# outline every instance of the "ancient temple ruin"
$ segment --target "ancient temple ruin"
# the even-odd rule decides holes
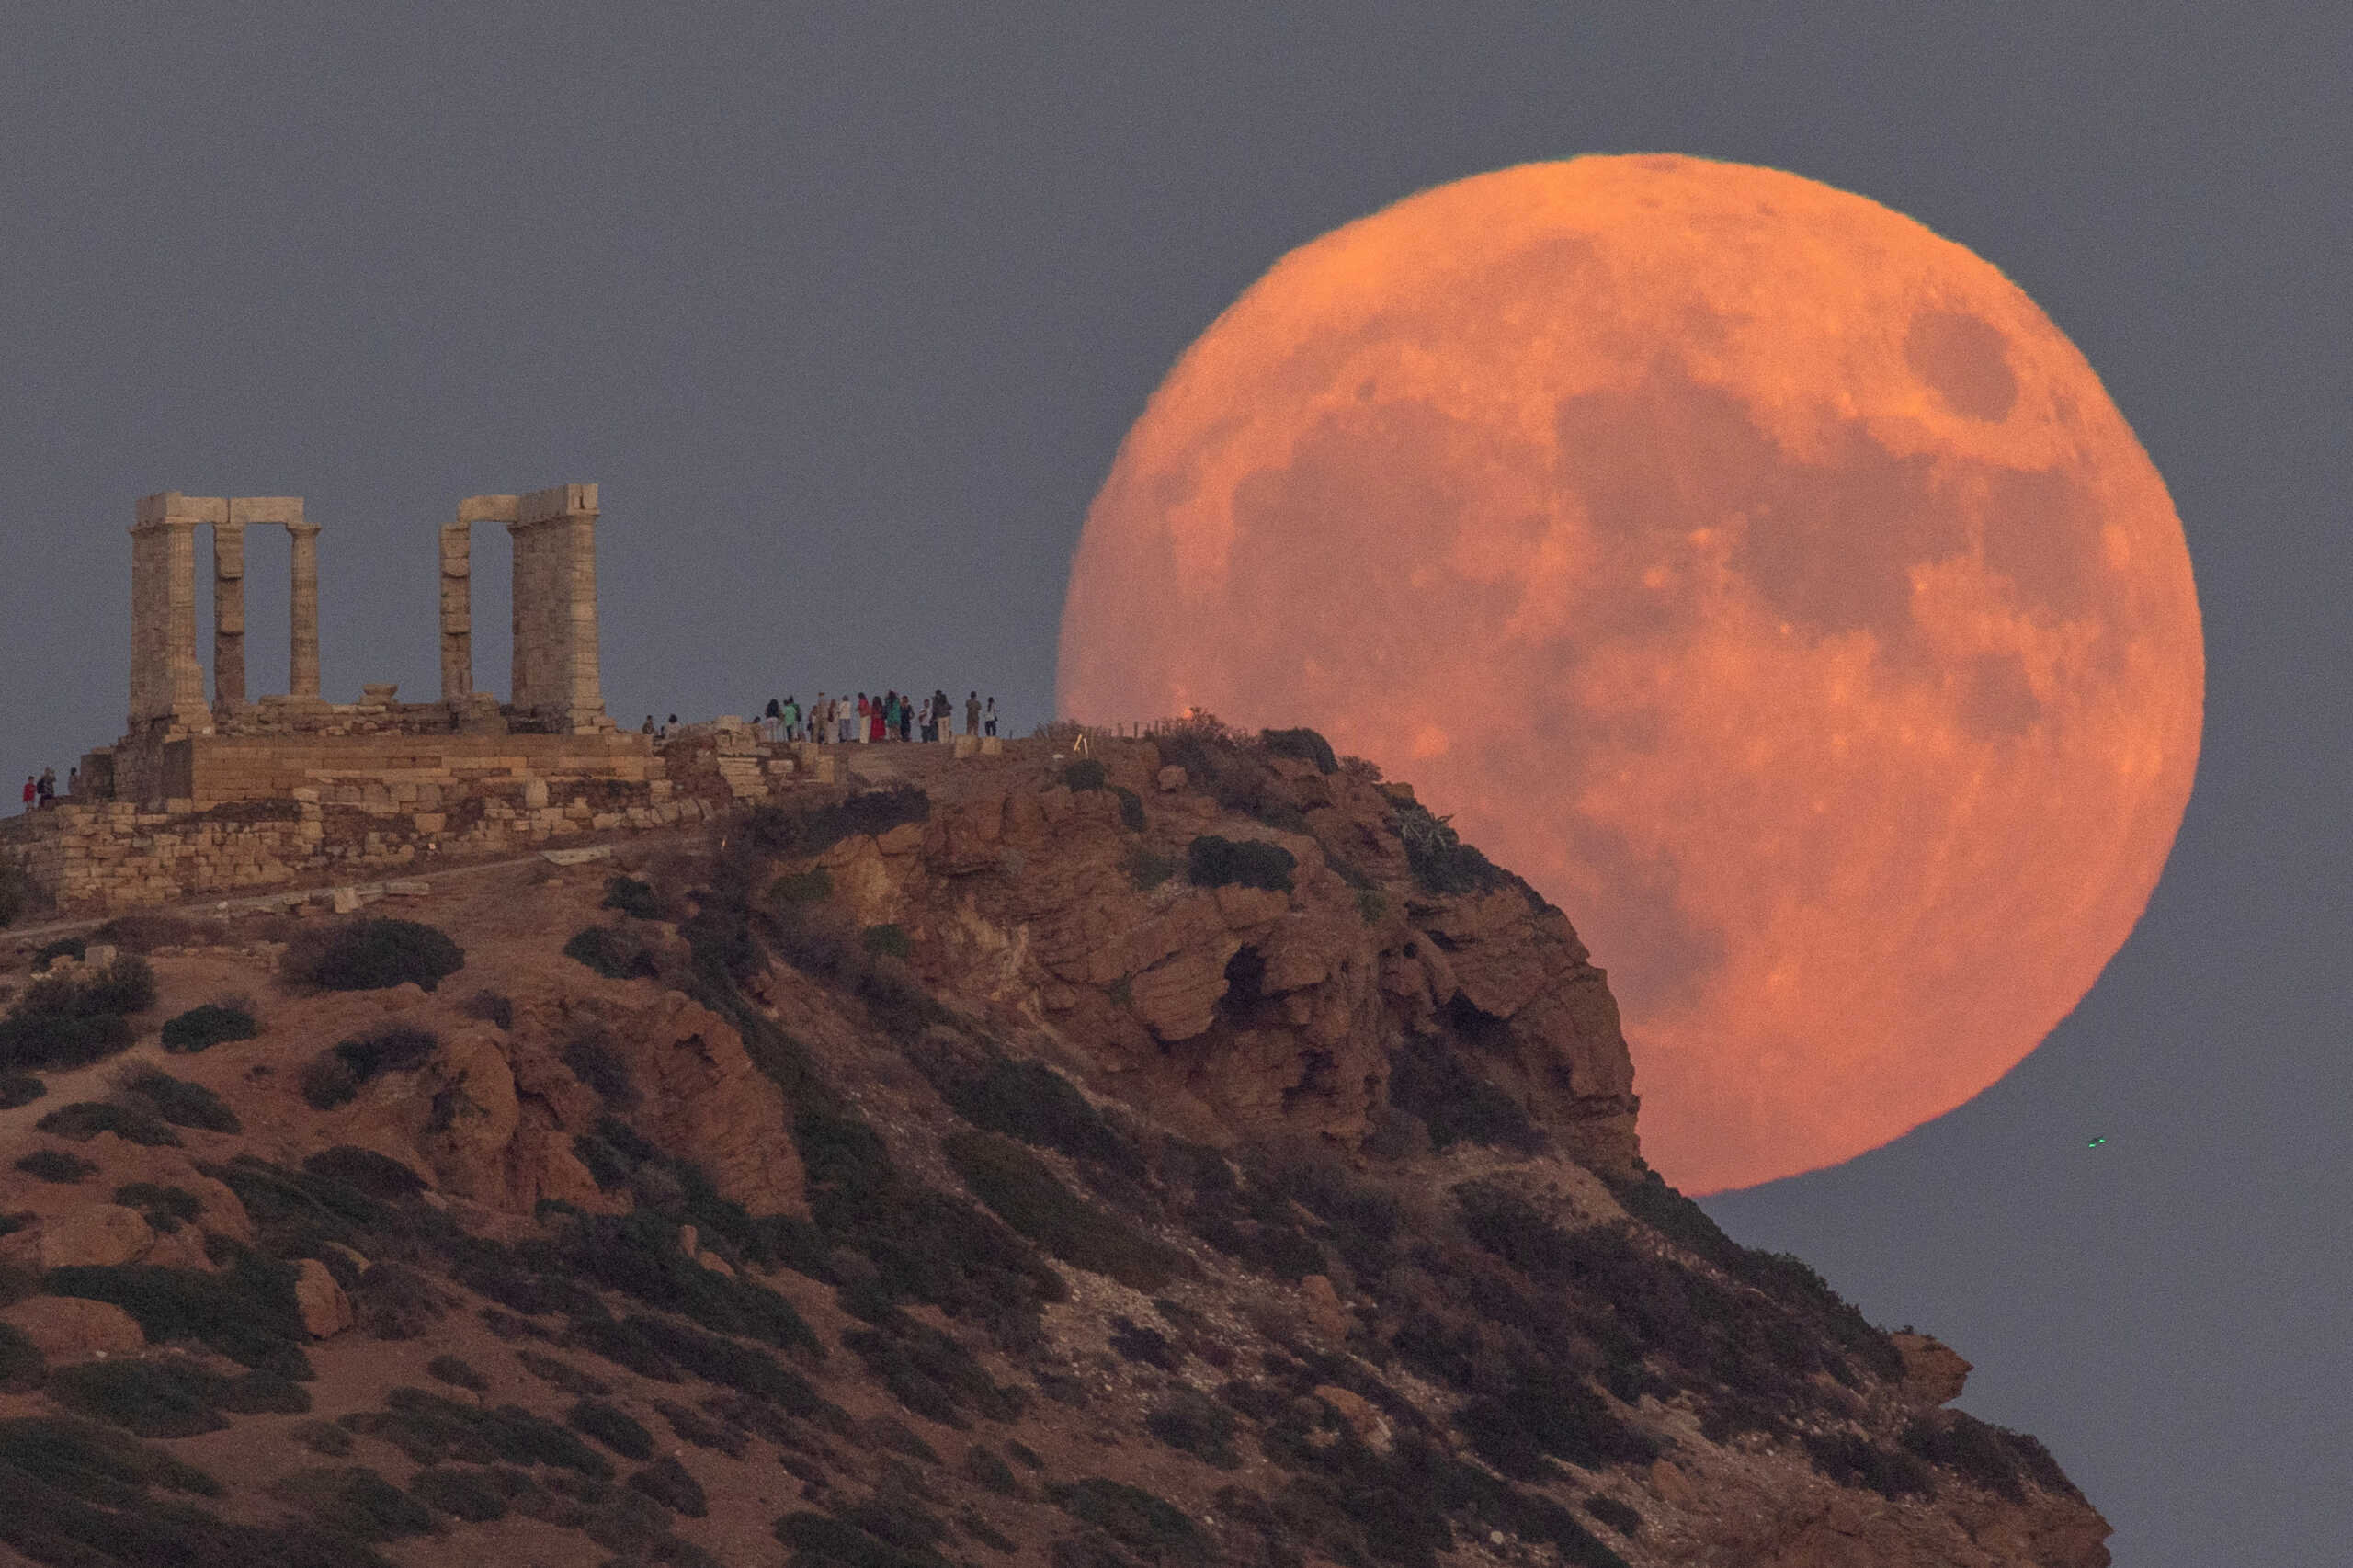
[[[119,741],[85,755],[74,788],[51,807],[0,821],[0,857],[25,869],[41,896],[61,911],[119,908],[191,897],[331,884],[362,901],[431,866],[691,822],[835,778],[835,764],[813,745],[765,743],[741,721],[723,720],[667,739],[618,730],[606,713],[600,686],[595,545],[600,502],[596,483],[566,483],[526,494],[469,496],[438,529],[439,698],[403,703],[393,684],[363,685],[356,701],[329,700],[320,681],[319,527],[298,496],[204,497],[166,491],[140,500],[131,534],[132,601],[129,726]],[[254,696],[247,682],[246,529],[284,527],[292,540],[288,692]],[[513,548],[513,667],[506,701],[473,685],[473,529],[482,523],[504,524]],[[213,622],[211,693],[198,654],[198,530],[210,530]]]

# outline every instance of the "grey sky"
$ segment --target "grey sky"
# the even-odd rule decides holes
[[[1421,187],[1523,160],[1595,151],[1667,150],[1779,165],[1870,196],[1974,248],[2017,278],[2097,366],[2176,493],[2208,617],[2206,760],[2173,865],[2138,935],[2052,1043],[1971,1107],[1845,1168],[1711,1202],[1739,1237],[1802,1253],[1878,1319],[1940,1333],[1980,1364],[1964,1407],[2040,1434],[2118,1527],[2118,1561],[2143,1568],[2336,1561],[2353,1532],[2343,1326],[2353,1268],[2346,936],[2347,347],[2353,26],[2329,6],[1082,6],[175,7],[85,4],[14,10],[0,51],[0,294],[9,313],[0,436],[5,762],[59,767],[122,727],[131,505],[147,491],[305,494],[321,535],[326,693],[347,700],[367,679],[434,694],[434,528],[463,494],[600,480],[606,686],[615,713],[733,711],[789,688],[983,687],[1025,728],[1045,710],[1068,552],[1120,436],[1176,353],[1284,250]],[[253,689],[283,689],[284,540],[254,536]],[[503,690],[502,574],[483,589],[477,678]]]

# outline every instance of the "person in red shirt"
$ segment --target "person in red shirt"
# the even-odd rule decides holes
[[[37,789],[35,777],[28,775],[23,788],[22,798],[25,809],[28,812],[35,807],[37,797]]]

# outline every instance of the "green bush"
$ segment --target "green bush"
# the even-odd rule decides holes
[[[601,907],[616,910],[631,917],[647,920],[660,920],[667,917],[664,902],[650,882],[623,875],[617,875],[608,880]]]
[[[23,1332],[7,1324],[0,1323],[0,1392],[18,1392],[39,1388],[46,1374],[45,1361],[40,1351]]]
[[[511,1030],[514,1026],[513,1006],[509,997],[484,988],[478,991],[459,1006],[461,1015],[472,1019],[492,1023],[501,1030]]]
[[[1099,1528],[1148,1562],[1161,1565],[1206,1564],[1214,1559],[1211,1544],[1186,1513],[1160,1497],[1134,1486],[1100,1477],[1091,1477],[1072,1484],[1051,1488],[1052,1501],[1074,1517]]]
[[[1107,770],[1101,762],[1092,757],[1083,756],[1071,760],[1063,770],[1062,782],[1074,792],[1100,790],[1106,788],[1108,781]]]
[[[36,1101],[45,1096],[48,1087],[43,1080],[30,1073],[9,1071],[0,1073],[0,1109],[15,1108]]]
[[[1056,1149],[1078,1160],[1095,1162],[1133,1177],[1144,1174],[1144,1162],[1135,1141],[1115,1129],[1067,1079],[1041,1062],[996,1057],[979,1072],[956,1072],[927,1064],[924,1070],[955,1111],[975,1125],[1036,1145]]]
[[[1142,1233],[1131,1223],[1078,1198],[1038,1159],[1012,1141],[983,1132],[959,1132],[943,1141],[943,1150],[978,1199],[1013,1227],[1066,1263],[1108,1276],[1138,1290],[1158,1290],[1185,1271],[1182,1256]]]
[[[654,954],[634,936],[602,926],[583,928],[565,943],[562,952],[607,979],[619,980],[655,977],[660,967]]]
[[[811,1511],[796,1511],[778,1519],[773,1529],[778,1539],[795,1552],[790,1562],[804,1568],[946,1568],[946,1560],[926,1548],[911,1551],[880,1538],[857,1525]]]
[[[1178,863],[1171,858],[1153,852],[1140,846],[1131,851],[1122,863],[1134,889],[1140,892],[1149,892],[1167,881],[1178,870]]]
[[[1260,738],[1268,752],[1313,763],[1323,775],[1331,775],[1338,771],[1338,760],[1327,740],[1312,728],[1263,729]]]
[[[1616,1498],[1601,1494],[1595,1494],[1586,1498],[1582,1506],[1590,1516],[1622,1536],[1631,1539],[1639,1534],[1643,1522],[1642,1515],[1632,1506]]]
[[[631,1477],[628,1484],[672,1511],[696,1519],[707,1517],[709,1508],[706,1492],[676,1456],[667,1456]]]
[[[428,1465],[419,1469],[410,1479],[409,1494],[426,1506],[468,1523],[488,1523],[503,1518],[508,1510],[506,1495],[486,1472],[475,1469]]]
[[[369,917],[299,930],[280,959],[281,972],[293,983],[337,991],[385,989],[412,982],[429,993],[446,977],[464,967],[464,953],[446,934],[428,925],[392,918]]]
[[[1145,1428],[1159,1441],[1222,1470],[1239,1469],[1242,1460],[1232,1445],[1237,1424],[1232,1411],[1197,1391],[1179,1385],[1145,1416]]]
[[[861,792],[839,802],[794,812],[772,806],[756,808],[746,820],[747,836],[754,846],[767,854],[793,858],[813,857],[847,837],[881,834],[904,824],[929,820],[931,802],[921,788],[901,786]]]
[[[1377,926],[1385,918],[1389,907],[1386,894],[1378,889],[1364,889],[1357,892],[1355,899],[1361,918],[1367,926]]]
[[[144,959],[127,953],[104,970],[83,975],[45,976],[31,983],[0,1026],[0,1069],[34,1070],[84,1066],[128,1048],[136,1037],[125,1016],[153,1006],[154,987],[152,970]]]
[[[653,1307],[680,1313],[721,1333],[745,1335],[784,1349],[797,1345],[822,1355],[822,1343],[788,1300],[761,1285],[708,1269],[684,1255],[676,1222],[659,1213],[642,1210],[623,1217],[585,1216],[572,1222],[561,1243],[562,1256],[573,1277],[626,1293]]]
[[[151,1066],[140,1065],[127,1070],[116,1080],[116,1092],[124,1104],[151,1111],[166,1123],[211,1131],[234,1134],[242,1132],[242,1123],[232,1108],[208,1087],[173,1077]]]
[[[140,1182],[122,1185],[114,1190],[113,1200],[116,1204],[140,1210],[151,1227],[160,1233],[171,1233],[199,1217],[204,1208],[198,1196],[177,1186]]]
[[[1187,877],[1193,886],[1208,888],[1233,885],[1288,892],[1292,889],[1296,858],[1279,845],[1253,840],[1236,842],[1211,834],[1194,838],[1188,849]]]
[[[261,1032],[250,1002],[233,998],[200,1005],[166,1020],[162,1028],[162,1045],[170,1053],[199,1053],[215,1045],[256,1037]]]
[[[395,1026],[343,1041],[307,1063],[300,1084],[301,1095],[315,1109],[327,1110],[350,1101],[367,1083],[386,1073],[416,1071],[424,1066],[441,1044],[438,1036],[431,1031],[408,1026]]]
[[[988,1491],[1001,1495],[1013,1496],[1020,1494],[1019,1483],[1004,1459],[983,1444],[974,1443],[967,1450],[963,1465],[963,1475]]]
[[[434,1358],[426,1365],[426,1373],[438,1381],[477,1393],[487,1392],[491,1385],[489,1380],[460,1357],[445,1354]]]
[[[44,1286],[51,1294],[107,1301],[122,1308],[138,1321],[151,1344],[187,1339],[200,1341],[245,1366],[307,1379],[312,1372],[301,1345],[306,1336],[293,1294],[294,1267],[240,1249],[218,1273],[141,1264],[59,1267],[49,1272]]]
[[[615,1048],[608,1034],[592,1026],[574,1035],[563,1047],[562,1059],[576,1079],[596,1093],[607,1106],[625,1110],[636,1105],[637,1097],[627,1062]]]
[[[957,1338],[893,1310],[872,1313],[873,1326],[847,1332],[842,1340],[900,1403],[916,1414],[950,1427],[965,1427],[967,1411],[1001,1423],[1017,1418],[1026,1403],[1017,1392],[995,1383],[971,1351]],[[915,1454],[927,1462],[938,1462],[927,1451]]]
[[[63,1070],[85,1066],[131,1048],[136,1036],[126,1017],[112,1014],[80,1016],[53,1013],[26,1013],[21,1010],[0,1021],[0,1067],[43,1070]]]
[[[78,963],[85,958],[87,938],[78,936],[69,936],[54,939],[37,948],[29,957],[29,969],[35,975],[46,971],[58,958],[71,958]]]
[[[335,1109],[355,1098],[361,1085],[360,1079],[345,1061],[330,1050],[320,1053],[305,1065],[299,1081],[299,1090],[304,1101],[315,1109],[324,1111]]]
[[[149,1147],[177,1147],[182,1141],[148,1106],[112,1102],[85,1101],[72,1103],[46,1113],[36,1125],[40,1131],[78,1142],[88,1142],[102,1132],[111,1132],[129,1142]]]
[[[90,1012],[129,1015],[146,1011],[155,1005],[156,988],[152,967],[145,958],[134,953],[124,953],[105,968],[86,977],[81,983],[82,1006]]]
[[[1123,826],[1131,831],[1141,833],[1146,829],[1147,820],[1142,799],[1135,791],[1123,786],[1113,786],[1112,790],[1119,801],[1120,812]]]
[[[97,1172],[98,1165],[64,1151],[44,1148],[20,1157],[14,1165],[15,1169],[42,1181],[61,1185],[79,1183]]]
[[[1958,1410],[1943,1410],[1913,1419],[1898,1438],[1905,1453],[1927,1463],[1952,1470],[1967,1480],[2014,1504],[2025,1501],[2025,1483],[2030,1482],[2061,1497],[2081,1496],[2038,1439],[1980,1420]]]
[[[487,1409],[411,1387],[391,1389],[386,1397],[386,1412],[357,1413],[341,1417],[338,1424],[360,1435],[378,1437],[394,1445],[419,1465],[438,1464],[455,1457],[466,1462],[486,1464],[501,1460],[518,1465],[546,1464],[570,1470],[597,1483],[611,1479],[613,1465],[562,1425],[512,1404]]]
[[[322,1468],[299,1470],[271,1483],[271,1494],[329,1526],[364,1540],[380,1542],[430,1533],[435,1525],[429,1510],[368,1467]]]
[[[29,875],[22,866],[12,860],[0,860],[0,928],[13,925],[38,902],[38,891]]]
[[[1446,1040],[1406,1040],[1391,1056],[1388,1097],[1392,1105],[1418,1118],[1427,1125],[1432,1148],[1442,1151],[1461,1142],[1532,1153],[1543,1147],[1543,1136],[1511,1093],[1475,1072],[1466,1054]]]
[[[732,1459],[742,1459],[747,1449],[750,1435],[738,1427],[674,1403],[657,1399],[653,1402],[654,1409],[661,1415],[679,1438],[693,1445],[722,1452]]]
[[[1490,892],[1517,885],[1532,904],[1540,907],[1543,901],[1523,881],[1495,866],[1476,847],[1462,843],[1447,818],[1438,817],[1418,803],[1398,802],[1393,805],[1393,820],[1414,875],[1425,890],[1439,895]]]
[[[142,1437],[181,1437],[220,1429],[229,1425],[222,1408],[233,1380],[166,1358],[119,1358],[87,1362],[57,1369],[49,1380],[50,1395],[70,1411],[119,1426]]]
[[[527,1349],[516,1352],[518,1361],[532,1376],[576,1397],[600,1397],[611,1392],[608,1385],[557,1358]]]
[[[771,901],[787,905],[796,905],[821,903],[830,898],[833,892],[832,881],[827,868],[817,866],[803,871],[781,875],[771,887],[770,895]]]
[[[904,926],[887,923],[867,926],[861,934],[861,944],[867,952],[872,955],[905,960],[912,955],[912,943]]]
[[[585,1400],[576,1403],[565,1415],[567,1425],[598,1441],[623,1457],[642,1462],[650,1459],[654,1451],[654,1437],[645,1426],[614,1405],[600,1401]]]

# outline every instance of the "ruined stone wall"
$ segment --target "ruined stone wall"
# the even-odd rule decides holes
[[[704,799],[674,797],[664,780],[511,778],[472,781],[388,780],[293,791],[289,799],[236,802],[208,810],[142,811],[127,802],[66,803],[0,823],[0,853],[20,860],[62,915],[98,913],[208,895],[233,897],[301,885],[415,872],[445,863],[558,846],[587,835],[652,829],[707,820],[717,809]]]

